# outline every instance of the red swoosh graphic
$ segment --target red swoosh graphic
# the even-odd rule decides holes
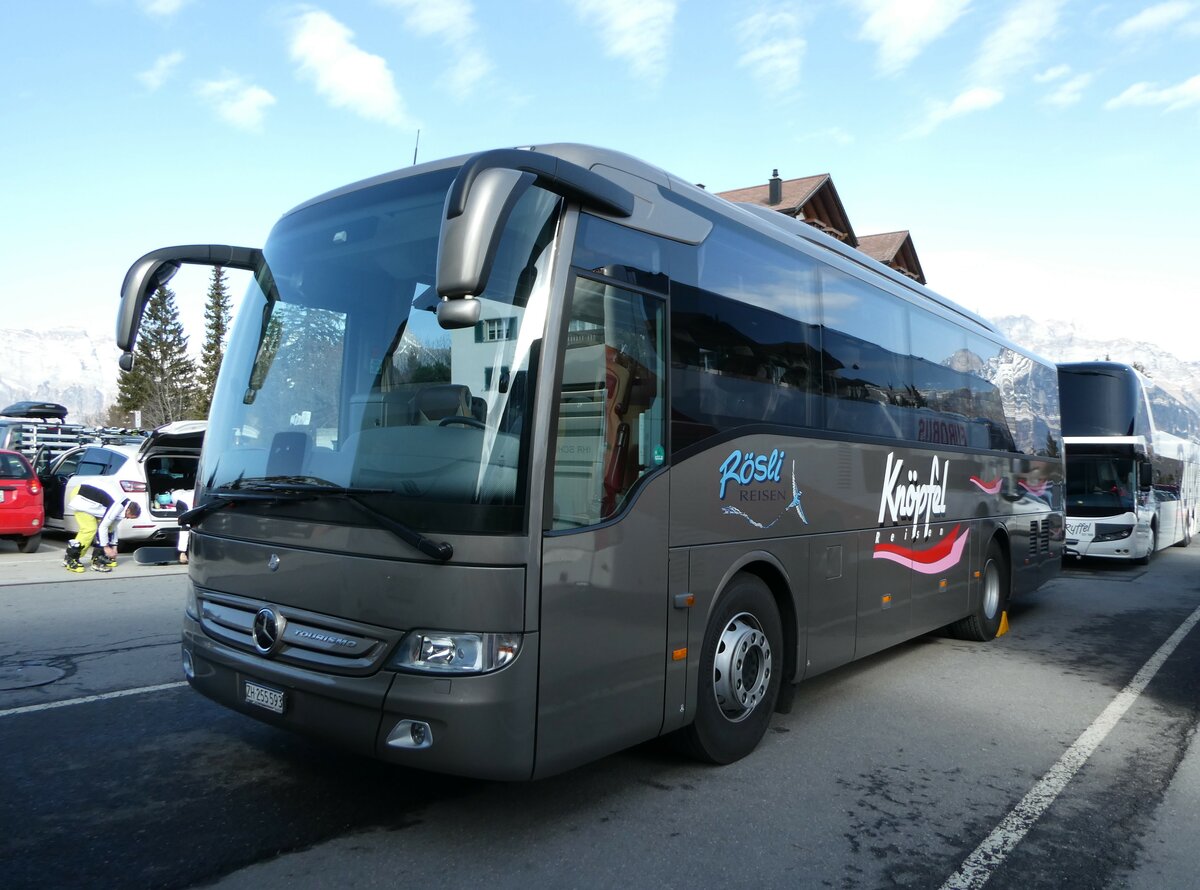
[[[1048,488],[1048,482],[1044,481],[1031,485],[1023,480],[1019,481],[1019,485],[1035,497],[1040,497],[1045,494]]]
[[[934,574],[939,573],[955,565],[961,560],[969,535],[969,529],[962,531],[961,525],[956,525],[950,534],[933,546],[923,550],[917,550],[890,543],[875,544],[873,558],[890,560],[922,574]]]
[[[1002,484],[1002,478],[997,478],[989,482],[985,482],[976,476],[971,476],[969,480],[986,493],[994,495],[1000,491]]]

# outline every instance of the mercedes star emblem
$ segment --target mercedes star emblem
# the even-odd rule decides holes
[[[280,646],[286,625],[286,619],[281,615],[277,615],[271,608],[262,608],[255,616],[252,628],[252,639],[258,651],[264,655],[274,654]]]

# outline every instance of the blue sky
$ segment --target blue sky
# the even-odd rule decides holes
[[[326,189],[411,164],[418,131],[420,160],[503,146],[574,140],[623,150],[715,191],[763,183],[775,167],[784,178],[831,173],[857,234],[910,230],[931,287],[985,316],[1020,314],[1073,321],[1085,334],[1142,337],[1192,360],[1200,359],[1197,213],[1200,195],[1200,0],[1085,2],[1081,0],[721,0],[366,0],[301,4],[225,0],[7,0],[0,37],[0,200],[5,213],[0,255],[5,328],[79,324],[112,330],[123,272],[142,253],[167,244],[211,242],[258,246],[280,213]],[[194,343],[201,341],[205,273],[184,271],[173,284]]]

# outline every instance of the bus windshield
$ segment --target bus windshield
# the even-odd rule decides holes
[[[515,533],[525,528],[529,415],[533,401],[533,370],[546,322],[549,274],[560,200],[542,189],[530,188],[514,208],[500,243],[487,290],[479,296],[482,312],[475,328],[445,330],[437,323],[434,284],[440,222],[446,193],[457,167],[372,184],[304,206],[278,222],[264,249],[265,261],[238,310],[215,391],[200,477],[202,487],[218,492],[266,480],[294,480],[366,490],[371,509],[416,529],[466,533]],[[333,502],[298,500],[270,514],[302,515],[319,509],[323,520],[339,521]],[[345,507],[344,522],[362,522],[362,514]]]
[[[1105,456],[1081,455],[1071,457],[1066,466],[1066,493],[1067,509],[1070,515],[1078,517],[1099,517],[1134,511],[1136,490],[1135,465],[1131,459]]]

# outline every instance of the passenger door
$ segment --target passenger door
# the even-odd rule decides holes
[[[549,520],[543,539],[536,775],[558,771],[655,736],[662,727],[666,649],[669,476],[662,472],[666,447],[665,374],[663,355],[664,304],[660,298],[580,276],[572,289],[550,461]]]

